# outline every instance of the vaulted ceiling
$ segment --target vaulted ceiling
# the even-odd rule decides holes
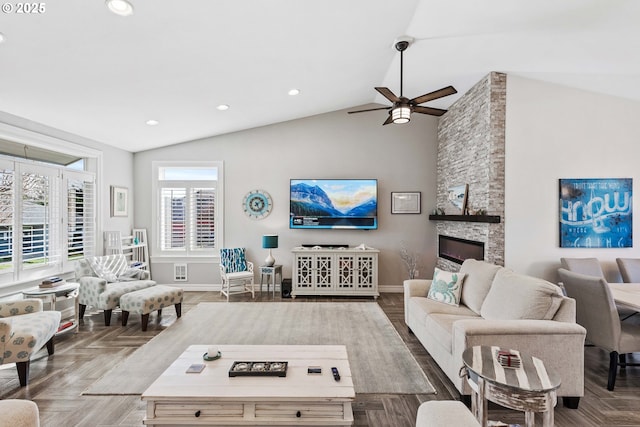
[[[640,101],[640,2],[627,0],[325,0],[312,2],[303,0],[131,0],[135,14],[125,17],[112,14],[105,6],[104,0],[48,0],[42,13],[0,13],[0,31],[5,39],[0,45],[0,111],[134,152],[176,143],[373,103],[388,104],[373,88],[382,85],[399,94],[399,54],[392,45],[403,34],[416,40],[404,53],[404,95],[411,98],[452,84],[459,93],[424,105],[445,109],[490,71],[499,71]],[[380,115],[380,124],[387,118],[385,110],[367,113]],[[293,87],[301,91],[296,97],[287,94]],[[222,103],[231,107],[224,112],[217,109]],[[147,120],[159,121],[155,126],[146,125]],[[411,120],[424,120],[418,114]]]

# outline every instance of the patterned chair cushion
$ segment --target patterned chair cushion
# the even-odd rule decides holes
[[[57,331],[60,323],[61,313],[57,311],[42,311],[32,313],[3,318],[0,322],[6,323],[10,325],[11,331],[8,337],[5,337],[5,347],[3,357],[3,363],[23,362],[29,360],[32,354],[36,352],[49,341]]]
[[[121,296],[127,293],[155,286],[157,282],[150,280],[144,280],[123,282],[111,283],[106,284],[102,279],[93,278],[95,280],[80,280],[80,289],[78,297],[78,303],[83,305],[92,306],[99,309],[108,310],[116,308],[119,304]],[[100,281],[104,285],[100,287]]]
[[[245,255],[245,248],[224,248],[220,250],[220,263],[224,268],[226,273],[242,272],[247,270],[246,260]]]
[[[181,303],[183,298],[183,289],[174,287],[162,285],[156,285],[156,286],[128,293],[124,295],[120,298],[120,306],[122,310],[137,314],[147,314],[160,309],[173,305]]]
[[[5,318],[20,315],[43,311],[43,305],[42,300],[33,298],[31,299],[27,299],[12,301],[4,302],[0,304],[0,318]]]

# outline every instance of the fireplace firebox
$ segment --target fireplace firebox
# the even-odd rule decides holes
[[[458,264],[462,264],[465,260],[470,258],[478,260],[484,260],[484,248],[485,244],[483,242],[475,241],[442,235],[439,235],[438,256]]]

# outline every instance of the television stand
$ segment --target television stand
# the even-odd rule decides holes
[[[301,246],[305,248],[313,248],[332,249],[345,249],[349,248],[349,244],[302,244]]]
[[[366,296],[373,296],[375,300],[379,296],[378,287],[378,258],[379,250],[370,248],[364,249],[339,245],[331,245],[330,249],[317,244],[311,248],[304,246],[293,249],[294,260],[291,297],[294,298],[298,295]]]

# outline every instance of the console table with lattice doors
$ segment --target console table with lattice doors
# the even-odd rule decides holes
[[[355,296],[372,296],[376,299],[379,295],[378,286],[378,249],[359,249],[355,248],[331,249],[296,248],[291,251],[294,255],[292,289],[291,295],[294,299],[298,295],[332,295]]]

